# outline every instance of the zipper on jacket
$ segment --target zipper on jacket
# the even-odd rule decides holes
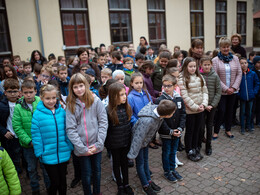
[[[246,90],[247,102],[249,100],[248,93],[247,80],[246,76],[248,75],[246,73],[245,75],[245,84]]]
[[[59,159],[58,150],[59,152],[58,138],[59,134],[58,133],[58,127],[55,115],[52,111],[52,113],[54,117],[56,128],[57,142],[57,155],[58,162],[59,164]],[[56,111],[55,110],[55,112],[56,112]]]

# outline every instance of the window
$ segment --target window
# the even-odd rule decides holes
[[[63,32],[64,45],[66,46],[66,49],[75,49],[81,46],[86,46],[91,44],[90,41],[90,34],[88,16],[87,1],[85,0],[60,0],[60,4],[61,16]]]
[[[204,40],[204,17],[203,4],[203,0],[190,0],[190,13],[191,31],[191,41],[194,39],[199,39]]]
[[[246,44],[246,14],[247,6],[246,2],[237,2],[237,33],[238,33],[242,36],[242,40],[241,44],[244,45]]]
[[[4,0],[0,0],[0,61],[2,64],[3,59],[7,57],[10,58],[11,58],[12,53],[10,37],[9,32],[9,30],[7,16],[5,2]]]
[[[219,39],[222,37],[227,36],[227,1],[225,0],[216,0],[216,46],[218,46]]]
[[[166,44],[166,40],[165,13],[165,0],[149,0],[147,1],[148,11],[148,17],[149,37],[149,44],[155,48],[159,48],[161,44]]]
[[[109,0],[109,6],[110,26],[111,38],[112,44],[118,45],[122,45],[128,43],[132,43],[132,34],[131,19],[131,15],[130,4],[129,0]]]

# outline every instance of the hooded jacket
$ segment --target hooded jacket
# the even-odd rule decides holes
[[[208,106],[208,92],[207,87],[205,83],[205,80],[203,79],[204,84],[202,88],[201,85],[201,80],[196,74],[190,75],[190,81],[188,84],[189,88],[187,89],[185,82],[185,77],[184,79],[183,74],[180,74],[180,77],[178,81],[178,86],[179,86],[181,91],[181,95],[183,99],[186,106],[186,113],[189,114],[194,114],[199,113],[198,109],[200,105]]]
[[[248,71],[247,72],[242,74],[242,79],[241,81],[239,94],[238,94],[241,100],[247,101],[251,100],[255,98],[259,91],[260,82],[259,81],[257,74],[255,72],[248,69]]]
[[[61,163],[66,162],[70,159],[71,151],[73,149],[72,145],[68,139],[66,134],[65,119],[66,121],[65,115],[66,113],[58,102],[55,106],[55,114],[49,109],[45,107],[41,100],[38,104],[37,108],[33,115],[31,127],[32,140],[35,156],[40,159],[41,163],[53,165]]]
[[[163,121],[163,119],[157,116],[154,112],[158,105],[152,105],[151,102],[145,106],[139,113],[138,116],[139,118],[132,129],[133,135],[130,150],[127,156],[130,159],[135,159],[137,156],[141,148],[146,147],[152,139],[156,132],[160,127]]]
[[[174,90],[173,97],[170,96],[164,92],[163,92],[161,96],[155,100],[155,104],[159,104],[161,100],[170,100],[174,102],[176,104],[177,108],[175,112],[171,118],[165,118],[163,123],[160,128],[158,132],[159,133],[161,138],[172,139],[176,138],[171,134],[171,132],[172,130],[177,129],[181,131],[184,131],[186,119],[186,115],[185,106],[182,97],[175,91]]]
[[[13,163],[6,150],[4,150],[4,148],[0,146],[0,194],[3,195],[17,195],[21,194],[21,189],[20,182],[18,177],[17,172]]]
[[[25,101],[23,97],[17,101],[17,103],[15,107],[12,121],[13,129],[18,137],[19,139],[19,141],[22,147],[28,148],[33,147],[30,145],[32,141],[31,130],[31,123],[33,114],[36,109],[37,106],[40,101],[40,98],[37,96],[35,96],[35,99],[33,103],[32,104],[33,110],[31,111],[29,107]]]
[[[221,97],[221,93],[222,91],[219,77],[218,76],[214,70],[212,67],[209,73],[204,73],[202,72],[201,74],[204,78],[208,91],[209,100],[208,101],[208,105],[210,105],[215,108],[217,107]]]
[[[97,149],[96,153],[101,152],[103,149],[105,140],[107,133],[108,123],[107,114],[104,106],[100,99],[96,96],[94,96],[94,101],[90,108],[86,108],[84,103],[83,103],[77,98],[76,100],[75,111],[74,115],[67,107],[66,112],[66,130],[68,137],[74,146],[74,152],[76,156],[85,156],[88,151],[89,146],[94,145]]]

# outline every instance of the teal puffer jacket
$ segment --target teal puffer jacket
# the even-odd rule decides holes
[[[15,168],[11,159],[8,154],[4,148],[0,146],[0,194],[3,195],[17,195],[21,194],[21,189],[20,182],[18,177],[17,172]]]
[[[38,104],[37,108],[33,115],[31,129],[33,147],[34,147],[35,156],[39,158],[42,163],[47,164],[53,165],[61,163],[66,162],[70,159],[71,151],[73,148],[71,143],[68,138],[66,134],[66,114],[59,103],[56,104],[55,109],[55,113],[45,107],[41,100]]]

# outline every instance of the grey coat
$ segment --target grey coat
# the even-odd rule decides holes
[[[108,123],[107,114],[104,106],[100,100],[96,95],[94,101],[90,108],[85,108],[85,104],[78,99],[76,99],[75,112],[73,115],[68,108],[66,111],[66,132],[69,139],[74,146],[74,152],[76,156],[85,156],[89,146],[94,145],[97,149],[96,153],[100,152],[103,150],[105,138],[107,133]]]
[[[163,121],[163,119],[157,116],[154,112],[155,108],[159,105],[153,105],[149,102],[138,114],[139,118],[132,129],[133,133],[133,135],[130,150],[127,156],[130,159],[135,159],[137,156],[141,148],[146,147],[152,139],[153,137],[160,127]]]

